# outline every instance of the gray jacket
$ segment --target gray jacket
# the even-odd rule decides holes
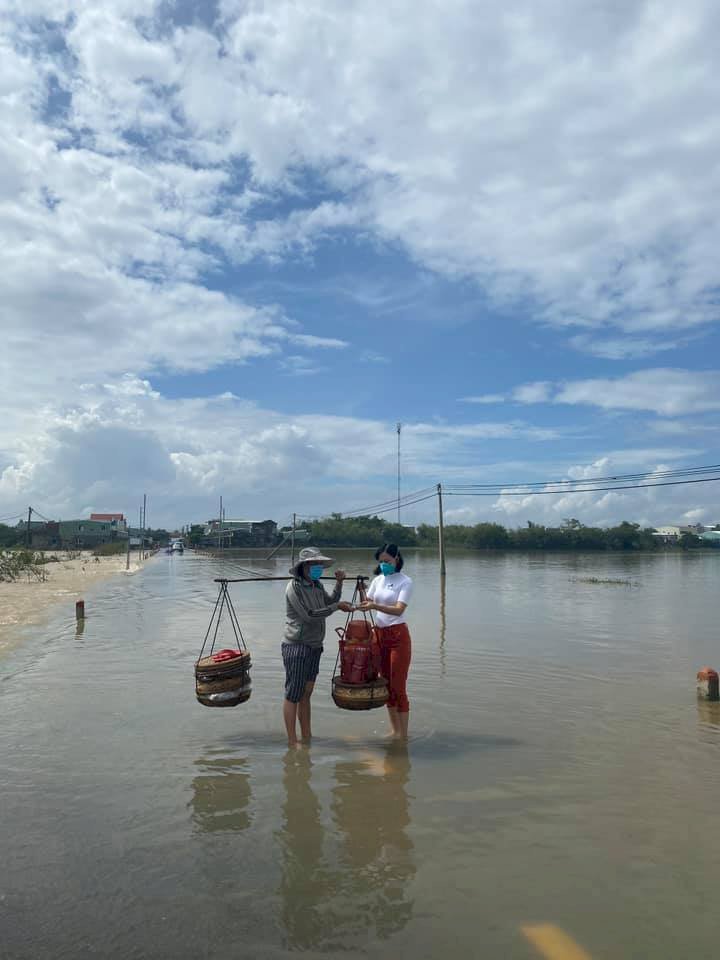
[[[341,581],[337,583],[331,596],[320,583],[309,582],[301,578],[295,578],[288,583],[286,590],[286,624],[284,636],[285,642],[302,643],[312,647],[322,647],[325,635],[325,619],[338,610],[342,587]]]

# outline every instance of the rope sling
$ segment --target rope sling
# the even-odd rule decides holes
[[[379,676],[380,666],[380,654],[375,625],[371,611],[359,611],[351,610],[348,614],[344,627],[335,628],[339,638],[339,647],[331,683],[332,698],[339,709],[354,710],[369,710],[384,706],[389,701],[388,680]],[[354,608],[364,597],[363,578],[358,576],[351,602]],[[360,613],[359,618],[354,615]]]
[[[289,577],[253,576],[233,579],[216,578],[219,588],[218,595],[195,667],[195,691],[198,702],[207,707],[232,707],[250,700],[252,689],[250,675],[251,659],[228,588],[229,583],[279,581],[288,582]],[[339,644],[331,685],[332,698],[339,708],[350,710],[367,710],[385,706],[389,696],[387,679],[379,676],[380,658],[375,624],[370,611],[350,610],[343,627],[336,628]],[[235,646],[215,651],[224,615],[229,621]],[[363,599],[366,576],[358,575],[356,579],[351,604],[354,608]]]
[[[250,653],[247,649],[238,618],[227,588],[228,580],[219,580],[220,587],[211,618],[201,649],[195,664],[195,691],[198,702],[209,707],[232,707],[249,700],[252,690],[249,672],[251,665]],[[222,618],[227,613],[237,649],[225,648],[214,653]],[[212,633],[212,639],[208,655],[203,655]]]

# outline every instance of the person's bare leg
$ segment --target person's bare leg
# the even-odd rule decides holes
[[[397,738],[406,741],[408,738],[409,711],[405,712],[397,712]]]
[[[391,729],[390,735],[394,738],[398,737],[400,729],[399,726],[398,713],[396,708],[388,706],[387,708]]]
[[[308,741],[312,738],[311,725],[311,705],[310,700],[314,687],[314,682],[308,682],[305,687],[302,699],[299,703],[297,713],[300,726],[301,738],[304,741]]]
[[[292,747],[297,746],[296,720],[298,713],[298,704],[292,702],[285,698],[283,706],[283,716],[288,739],[288,745]]]

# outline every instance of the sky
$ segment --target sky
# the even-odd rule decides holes
[[[122,510],[133,520],[146,493],[148,525],[176,527],[217,517],[221,494],[227,517],[278,520],[350,511],[397,495],[397,422],[402,423],[400,469],[403,494],[439,483],[526,483],[674,469],[719,462],[720,346],[717,256],[720,249],[720,122],[716,52],[720,6],[712,1],[521,0],[506,6],[487,0],[91,0],[0,0],[0,519],[36,510],[58,520]],[[719,482],[676,487],[556,496],[446,497],[448,522],[558,523],[570,516],[587,524],[720,522]],[[403,523],[432,522],[435,503],[404,507]]]

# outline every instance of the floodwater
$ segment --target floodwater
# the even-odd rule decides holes
[[[0,955],[4,958],[122,958],[309,957],[514,958],[570,957],[569,941],[551,932],[544,948],[528,928],[552,924],[595,959],[713,957],[718,949],[717,899],[720,876],[720,709],[696,700],[694,674],[704,663],[720,667],[717,608],[720,552],[686,555],[452,555],[443,599],[434,556],[409,552],[405,565],[417,588],[409,613],[414,646],[410,680],[412,738],[407,748],[383,744],[385,712],[349,713],[334,707],[329,688],[336,647],[330,630],[313,704],[315,739],[310,750],[289,754],[281,737],[283,587],[277,583],[239,584],[230,588],[254,662],[252,699],[235,709],[211,710],[194,702],[193,668],[216,596],[212,577],[240,575],[237,564],[266,573],[284,573],[288,559],[219,561],[193,555],[156,557],[139,576],[104,582],[86,597],[88,620],[78,634],[70,608],[28,632],[22,645],[0,660]],[[340,552],[348,572],[368,572],[366,553]]]

